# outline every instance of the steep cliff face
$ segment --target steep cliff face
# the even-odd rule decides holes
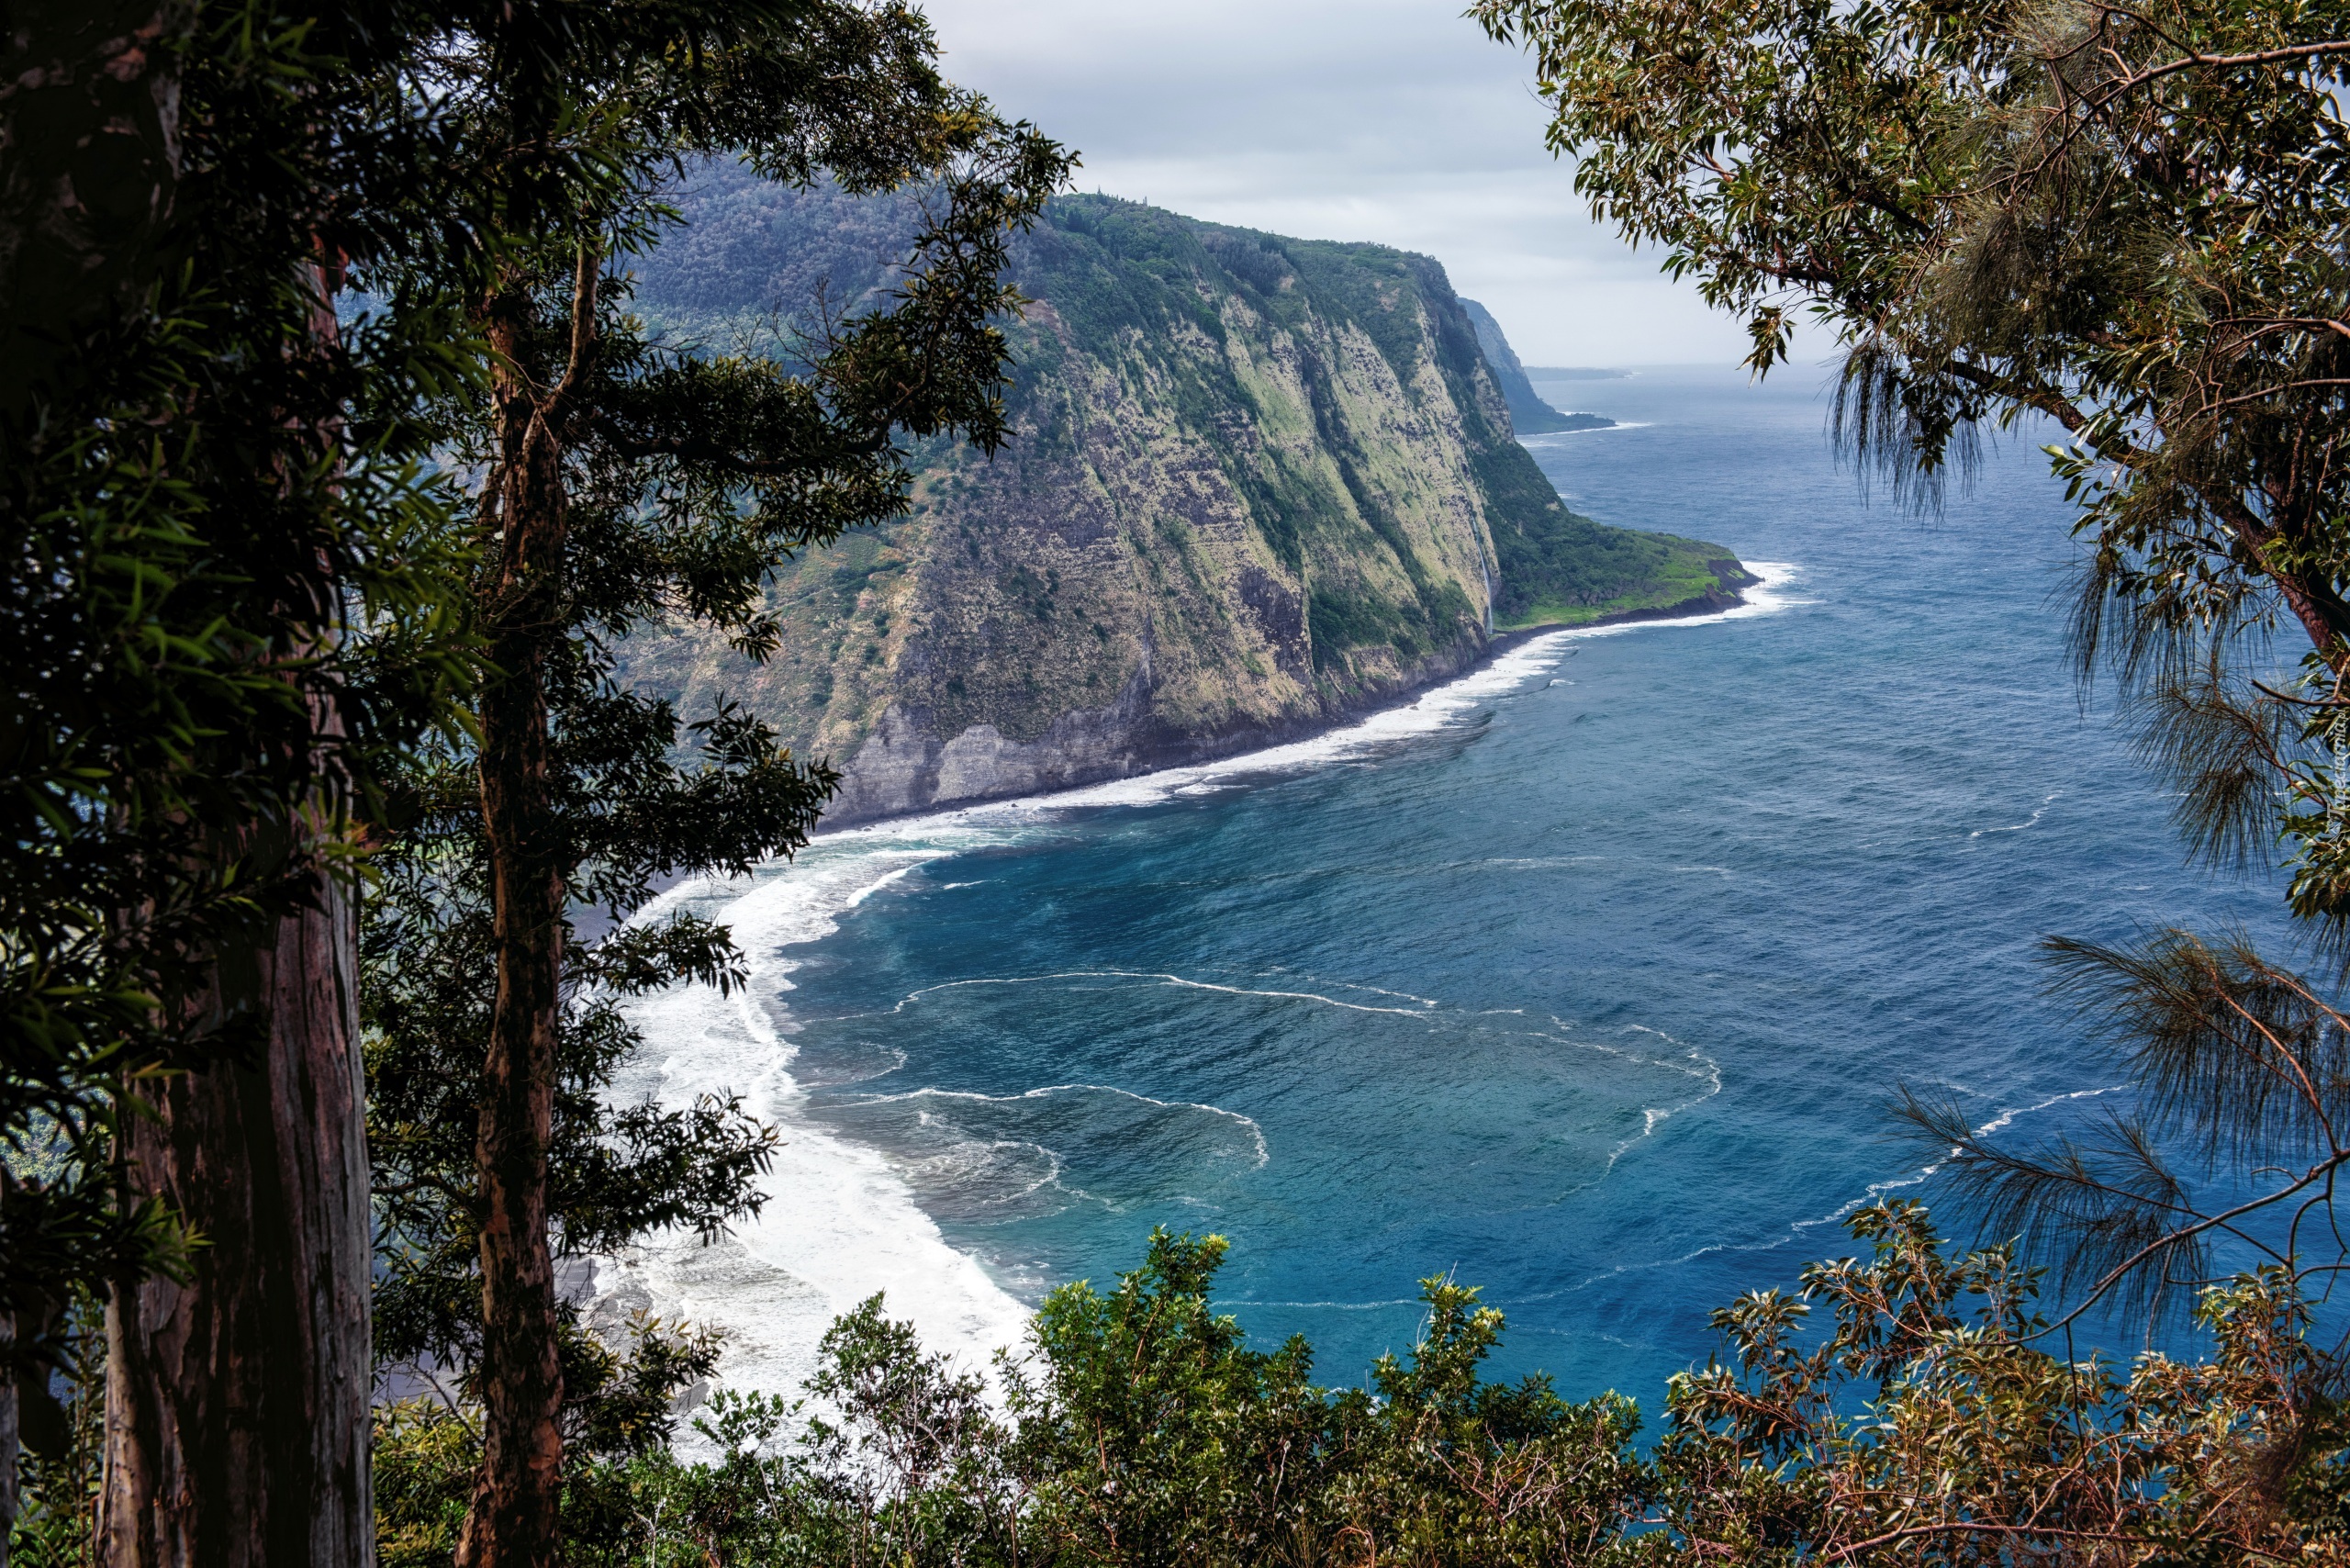
[[[1475,332],[1486,364],[1503,393],[1517,435],[1577,431],[1614,427],[1613,420],[1585,412],[1561,412],[1539,397],[1495,318],[1479,302],[1463,297],[1460,302]]]
[[[1018,437],[991,459],[942,442],[926,451],[911,517],[800,560],[773,585],[784,650],[762,667],[692,634],[641,638],[626,651],[629,678],[699,712],[726,692],[774,722],[803,754],[831,756],[848,781],[828,819],[834,823],[1077,783],[1222,754],[1309,731],[1471,665],[1499,623],[1586,618],[1734,591],[1736,566],[1719,547],[1603,527],[1568,512],[1513,435],[1507,403],[1438,263],[1381,247],[1299,241],[1205,224],[1109,197],[1069,197],[1020,247],[1015,281],[1035,302],[1013,333],[1021,368],[1012,401]],[[843,307],[877,286],[906,212],[735,180],[689,197],[685,241],[644,267],[639,300],[664,322],[711,335],[756,308],[782,257]]]

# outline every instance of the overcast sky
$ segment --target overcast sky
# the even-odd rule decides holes
[[[1524,55],[1491,42],[1451,0],[926,0],[952,77],[1082,151],[1080,187],[1155,203],[1187,215],[1300,237],[1382,242],[1438,256],[1460,292],[1492,308],[1523,360],[1532,364],[1735,364],[1745,347],[1736,323],[1707,311],[1692,288],[1660,277],[1654,250],[1637,252],[1590,220],[1572,189],[1572,169],[1543,148],[1546,118]]]

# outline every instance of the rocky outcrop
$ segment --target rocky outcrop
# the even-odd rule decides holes
[[[846,776],[831,823],[1069,786],[1228,753],[1313,731],[1472,665],[1497,626],[1636,612],[1735,589],[1735,565],[1719,546],[1608,528],[1569,513],[1513,435],[1509,405],[1438,263],[1382,247],[1301,241],[1205,224],[1109,197],[1070,197],[1020,245],[1014,280],[1034,303],[1012,334],[1021,370],[1010,403],[1018,434],[991,459],[941,442],[923,452],[911,515],[795,562],[772,587],[784,649],[762,666],[692,633],[636,639],[623,653],[628,678],[699,714],[727,693],[776,723],[803,755],[829,756]],[[890,224],[870,204],[734,181],[685,202],[714,219],[683,254],[706,258],[684,282],[648,265],[639,294],[649,313],[691,327],[757,307],[726,284],[764,244],[789,249],[795,276],[821,276],[836,305],[856,268],[822,249],[839,232],[870,251]]]

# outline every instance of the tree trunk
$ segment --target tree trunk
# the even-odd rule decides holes
[[[17,1371],[14,1365],[15,1314],[0,1309],[0,1568],[8,1568],[9,1540],[19,1508],[18,1466],[20,1448],[20,1430]]]
[[[139,314],[152,278],[155,238],[171,213],[178,179],[179,85],[172,43],[185,33],[190,9],[155,0],[15,0],[0,43],[0,422],[30,416],[37,398],[62,395],[86,375],[85,342]],[[0,1568],[8,1562],[8,1535],[18,1512],[24,1409],[18,1383],[40,1375],[26,1368],[16,1314],[0,1308]],[[28,1282],[17,1274],[6,1294],[21,1291]],[[8,1178],[0,1173],[0,1201],[6,1200]]]
[[[285,919],[237,959],[240,1001],[252,1001],[265,1025],[258,1059],[171,1080],[156,1097],[155,1115],[133,1120],[121,1151],[133,1196],[159,1195],[203,1238],[184,1280],[120,1280],[107,1303],[107,1402],[97,1542],[101,1562],[124,1568],[372,1563],[374,1524],[368,1458],[370,1213],[356,1022],[355,922],[345,890],[321,872],[317,908]],[[0,411],[15,417],[44,379],[70,379],[93,322],[143,308],[179,173],[177,40],[194,26],[196,6],[170,0],[31,0],[11,7],[0,111],[11,144],[0,177]],[[0,1463],[13,1493],[14,1422]]]
[[[104,1471],[98,1524],[99,1561],[112,1568],[334,1568],[373,1563],[375,1526],[369,1462],[371,1225],[362,1079],[357,1046],[354,912],[339,876],[320,872],[318,907],[281,920],[274,947],[257,954],[267,1039],[259,1062],[223,1061],[166,1081],[153,1116],[130,1118],[125,1156],[135,1189],[162,1196],[202,1238],[183,1282],[153,1277],[118,1284],[108,1304]]]
[[[548,704],[543,680],[546,638],[559,634],[565,514],[560,447],[535,394],[512,373],[502,389],[502,458],[487,498],[501,532],[499,567],[486,594],[491,673],[480,701],[479,784],[492,872],[498,980],[476,1148],[484,1327],[477,1377],[484,1411],[484,1461],[455,1556],[460,1568],[551,1568],[559,1549],[563,1383],[546,1198],[566,890],[550,788]],[[510,324],[493,320],[490,338],[506,364],[513,364]]]

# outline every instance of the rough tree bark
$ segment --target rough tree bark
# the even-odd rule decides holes
[[[356,1045],[355,923],[341,887],[321,873],[316,907],[285,921],[238,965],[254,974],[267,1028],[262,1059],[174,1080],[121,1151],[135,1189],[162,1194],[206,1239],[185,1281],[121,1281],[110,1304],[106,1471],[99,1533],[101,1561],[125,1567],[364,1564],[373,1561],[372,1500],[367,1462],[369,1225],[364,1113]],[[10,7],[0,89],[0,400],[12,415],[35,391],[74,376],[85,328],[141,308],[158,260],[151,241],[170,218],[179,171],[180,87],[172,45],[194,22],[192,0],[26,0]],[[0,1414],[0,1450],[15,1449],[14,1400]]]
[[[153,1117],[137,1119],[125,1154],[133,1182],[165,1198],[202,1237],[184,1282],[155,1277],[119,1283],[108,1305],[105,1471],[98,1525],[99,1559],[110,1568],[303,1568],[373,1562],[374,1522],[368,1455],[370,1232],[363,1090],[357,1044],[354,912],[338,876],[320,872],[318,906],[278,922],[275,948],[258,955],[267,1043],[259,1062],[227,1061],[168,1081]]]
[[[498,980],[476,1143],[484,1333],[477,1378],[483,1400],[484,1460],[455,1556],[460,1568],[544,1568],[559,1551],[562,1379],[546,1193],[567,886],[551,791],[545,661],[549,636],[561,634],[565,514],[560,423],[592,349],[598,253],[583,246],[574,290],[572,355],[563,379],[550,393],[531,383],[524,343],[531,303],[518,292],[492,302],[487,328],[496,355],[499,460],[485,486],[487,521],[498,531],[498,562],[482,594],[491,671],[480,699],[479,783],[492,870]]]
[[[19,1414],[16,1374],[12,1355],[15,1338],[15,1314],[0,1310],[0,1568],[7,1568],[9,1558],[9,1538],[19,1510]]]

